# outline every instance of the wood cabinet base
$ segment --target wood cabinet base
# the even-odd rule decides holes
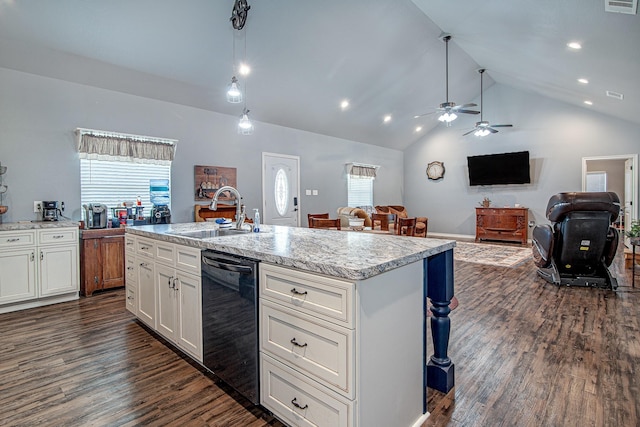
[[[80,291],[82,296],[90,296],[96,291],[121,287],[125,286],[124,265],[124,229],[104,229],[82,230],[80,234],[81,262],[80,268],[81,272],[81,280]]]

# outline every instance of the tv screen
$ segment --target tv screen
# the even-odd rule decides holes
[[[475,156],[467,156],[470,186],[513,184],[523,184],[530,183],[529,152],[527,151]]]

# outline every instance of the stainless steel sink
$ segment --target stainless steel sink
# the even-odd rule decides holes
[[[175,235],[177,236],[194,238],[201,239],[217,237],[231,236],[245,234],[250,233],[250,230],[246,229],[217,229],[219,230],[211,229],[206,230],[194,230],[179,232],[168,232],[167,234]]]

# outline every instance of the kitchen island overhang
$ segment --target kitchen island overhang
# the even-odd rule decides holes
[[[355,281],[357,285],[358,304],[364,304],[361,309],[362,316],[376,316],[384,320],[384,316],[400,316],[412,324],[410,328],[399,327],[401,321],[390,321],[397,329],[398,340],[390,350],[366,341],[369,335],[366,328],[358,330],[359,348],[363,354],[359,353],[355,370],[366,371],[367,359],[375,352],[378,363],[383,364],[386,357],[397,362],[397,356],[388,352],[419,352],[422,362],[420,371],[408,369],[400,370],[421,377],[423,396],[415,396],[420,402],[422,414],[426,414],[426,386],[446,393],[454,387],[454,367],[447,355],[450,326],[448,306],[453,295],[453,250],[456,241],[447,240],[399,237],[364,233],[270,226],[263,226],[260,233],[249,233],[230,236],[199,239],[181,236],[185,231],[210,229],[214,224],[200,223],[128,227],[127,232],[139,236],[202,249],[209,249],[252,258],[269,264],[330,277]],[[378,383],[363,376],[356,381],[361,402],[374,400],[376,391],[364,391]],[[432,357],[427,357],[426,333],[427,321],[427,298],[431,299],[431,322],[434,350]],[[405,293],[411,294],[411,308],[402,308],[402,303],[386,312],[385,304],[391,305],[405,298]],[[400,346],[405,336],[412,343]],[[416,312],[406,318],[403,310]],[[361,422],[367,414],[360,414]],[[363,318],[361,326],[367,324]],[[377,325],[384,328],[384,322]],[[408,411],[415,412],[413,407]]]

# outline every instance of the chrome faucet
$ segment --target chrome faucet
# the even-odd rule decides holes
[[[223,186],[216,191],[214,195],[211,203],[209,208],[212,210],[217,210],[218,199],[220,195],[224,192],[229,191],[235,196],[235,200],[231,203],[222,202],[222,203],[232,205],[236,204],[236,213],[235,217],[236,221],[235,229],[242,229],[246,216],[244,208],[244,205],[241,204],[241,196],[237,189],[233,187],[229,186]]]

